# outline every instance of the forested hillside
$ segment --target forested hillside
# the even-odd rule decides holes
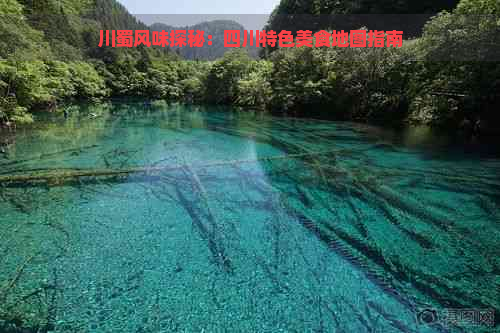
[[[234,21],[228,20],[216,20],[212,21],[204,22],[190,26],[180,27],[175,27],[160,23],[151,24],[150,29],[153,31],[160,31],[164,30],[168,32],[179,29],[198,31],[196,30],[204,31],[205,41],[208,41],[207,36],[212,35],[212,45],[204,44],[203,47],[197,48],[185,47],[181,48],[177,47],[172,48],[185,59],[194,60],[214,60],[222,57],[229,49],[224,47],[224,30],[240,30],[242,36],[245,29],[242,25]],[[252,57],[257,58],[258,56],[258,49],[253,45],[246,48]]]
[[[99,48],[99,30],[104,29],[148,29],[115,0],[1,0],[0,5],[0,58],[4,60],[0,64],[0,122],[28,122],[32,120],[31,111],[55,108],[58,102],[73,99],[99,98],[111,95],[121,95],[136,94],[137,84],[147,87],[142,81],[136,84],[132,81],[143,79],[152,62],[157,61],[161,62],[179,58],[174,53],[156,48]]]
[[[457,4],[459,0],[424,0],[420,1],[408,0],[401,0],[397,1],[391,0],[360,0],[352,1],[322,0],[304,1],[298,0],[281,0],[274,14],[311,14],[315,15],[324,14],[410,14],[435,13],[444,10],[452,10]]]
[[[0,123],[16,123],[30,121],[37,111],[56,107],[61,102],[74,99],[91,99],[112,96],[139,97],[183,102],[231,104],[254,109],[270,110],[277,113],[292,112],[298,115],[399,125],[410,122],[441,127],[473,137],[500,137],[500,117],[497,111],[500,105],[500,3],[496,0],[461,0],[457,7],[434,16],[425,23],[419,38],[405,41],[402,48],[345,48],[331,47],[309,48],[285,48],[263,53],[264,59],[255,61],[242,50],[232,50],[216,61],[195,61],[181,60],[182,56],[191,59],[219,57],[223,51],[216,46],[224,42],[220,30],[238,27],[229,21],[214,22],[192,27],[213,35],[215,47],[204,49],[187,48],[175,52],[156,48],[98,48],[98,30],[116,28],[147,29],[114,0],[63,1],[41,0],[34,4],[27,1],[4,0],[0,4],[2,15],[0,21],[0,57],[6,60],[0,63]],[[423,2],[397,1],[345,1],[341,3],[325,1],[302,2],[283,0],[268,24],[278,31],[281,24],[298,23],[302,14],[385,12],[393,8],[391,13],[436,12],[441,9],[453,7],[455,1]],[[278,21],[277,13],[295,14],[296,21]],[[371,30],[369,18],[356,23],[356,28],[364,26]],[[315,32],[321,27],[311,22],[307,28]],[[173,29],[169,26],[154,25],[154,29]],[[46,3],[40,11],[35,6],[42,2]],[[56,16],[39,14],[48,11]]]
[[[407,36],[413,36],[421,34],[421,30],[426,21],[433,15],[443,10],[452,10],[460,0],[425,0],[421,1],[407,0],[386,0],[382,1],[370,0],[345,1],[327,0],[303,1],[299,0],[282,0],[272,14],[267,28],[279,31],[286,29],[294,32],[301,29],[311,29],[317,31],[323,29],[351,30],[366,26],[371,29],[386,30],[391,30],[395,29],[404,30]]]
[[[462,0],[455,9],[435,16],[426,22],[420,38],[404,42],[402,49],[339,48],[305,49],[279,49],[269,56],[275,64],[271,83],[274,94],[273,99],[274,107],[286,107],[296,110],[312,110],[323,118],[328,114],[335,118],[353,119],[398,124],[404,122],[424,123],[445,128],[468,135],[484,137],[500,135],[500,118],[497,110],[500,104],[500,2],[493,0]],[[341,10],[329,5],[335,2],[303,2],[283,0],[274,13],[299,13],[336,12],[357,13],[374,12],[389,13],[389,4],[398,4],[396,12],[404,13],[433,11],[452,6],[454,2],[413,2],[408,1],[360,2],[343,1]],[[280,24],[272,15],[269,25]],[[358,25],[373,29],[368,23],[363,21]],[[361,5],[349,7],[350,3]]]
[[[49,43],[52,57],[59,60],[83,60],[94,56],[98,58],[99,30],[104,29],[148,29],[148,27],[140,22],[120,4],[114,0],[86,0],[80,1],[68,0],[64,1],[48,0],[20,0],[16,1],[8,0],[10,7],[23,7],[21,12],[25,19],[24,21],[34,29],[43,32],[45,40]],[[131,53],[131,56],[135,56],[137,52],[133,50],[119,49],[123,53]]]

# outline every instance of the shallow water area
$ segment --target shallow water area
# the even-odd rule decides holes
[[[55,332],[493,332],[500,328],[462,323],[457,327],[444,324],[441,319],[432,324],[420,323],[419,313],[430,308],[440,314],[448,308],[473,309],[493,309],[500,317],[500,159],[451,150],[403,145],[400,140],[389,140],[369,127],[347,123],[277,117],[210,107],[132,103],[116,103],[90,106],[73,106],[68,121],[57,115],[15,135],[0,158],[0,318],[27,327],[44,327]]]

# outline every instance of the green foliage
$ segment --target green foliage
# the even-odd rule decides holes
[[[98,98],[108,96],[108,90],[106,87],[104,79],[100,76],[95,68],[90,63],[82,62],[69,63],[69,72],[71,76],[71,85],[75,92],[74,97],[83,98]]]
[[[328,28],[343,29],[355,29],[368,24],[371,29],[386,30],[392,30],[395,24],[401,27],[407,24],[406,20],[413,17],[407,16],[394,17],[386,16],[377,16],[373,14],[434,14],[444,10],[452,10],[457,4],[459,0],[423,0],[419,1],[409,0],[349,0],[345,1],[329,0],[302,1],[298,0],[282,0],[273,12],[268,24],[268,28],[276,31],[287,30],[294,32],[301,29],[307,29],[315,31]],[[403,31],[418,36],[423,23],[414,15],[414,21]],[[371,14],[372,17],[366,16],[354,16],[358,14]]]
[[[227,52],[221,60],[215,62],[211,68],[206,80],[207,94],[207,98],[210,102],[220,104],[230,104],[235,102],[238,96],[238,81],[250,73],[253,61],[244,50],[236,49],[229,52]]]
[[[350,111],[349,118],[364,120],[372,120],[388,122],[400,122],[406,117],[407,101],[406,95],[410,79],[413,74],[413,65],[409,60],[412,48],[410,44],[405,44],[402,49],[390,48],[347,48],[338,50],[336,57],[338,61],[335,70],[339,78],[336,88],[336,100],[342,102],[339,106],[345,109],[345,105],[349,105]]]
[[[23,9],[21,5],[15,0],[3,0],[0,4],[0,13],[2,13],[2,15],[8,15],[18,18],[16,19],[21,19],[22,17],[22,13]]]
[[[205,84],[208,75],[211,69],[212,63],[208,62],[190,61],[179,62],[179,68],[178,72],[179,80],[179,86],[182,92],[182,100],[189,102],[203,102],[206,96],[206,91]]]
[[[237,97],[235,103],[236,105],[261,109],[269,106],[273,93],[270,81],[271,74],[273,69],[273,64],[269,61],[261,60],[263,61],[254,62],[249,73],[243,76],[237,83]]]
[[[54,108],[58,102],[78,98],[97,98],[106,96],[111,92],[119,94],[145,95],[153,85],[148,81],[146,74],[151,66],[152,59],[164,59],[171,58],[165,51],[153,49],[127,49],[98,48],[99,29],[148,29],[145,25],[139,22],[121,5],[113,0],[86,0],[82,1],[66,0],[2,0],[0,4],[0,71],[1,122],[12,120],[24,120],[23,116],[30,110],[48,108]],[[91,58],[101,59],[96,61]],[[112,80],[116,77],[116,83]]]
[[[18,105],[16,96],[14,94],[12,85],[16,74],[16,68],[4,62],[0,62],[0,124],[12,121],[24,122],[28,122],[32,119],[29,114],[26,113],[27,109]]]
[[[301,48],[281,49],[273,53],[271,58],[274,63],[274,70],[271,77],[273,92],[273,104],[275,109],[284,110],[289,110],[301,113],[307,110],[317,116],[364,120],[389,120],[400,121],[405,115],[406,98],[405,94],[409,79],[409,72],[412,66],[407,60],[410,47],[405,45],[403,49],[385,48]]]
[[[48,65],[41,61],[36,61],[26,62],[23,61],[19,62],[11,62],[15,70],[12,82],[12,92],[16,97],[20,105],[26,107],[33,107],[38,105],[47,104],[55,100],[55,96],[51,95],[51,91],[56,92],[56,87],[52,86],[48,76]]]
[[[154,61],[141,71],[137,63],[131,60],[127,60],[107,65],[101,64],[99,67],[100,74],[106,79],[107,86],[111,88],[111,94],[115,96],[136,96],[145,97],[153,99],[163,99],[171,101],[201,101],[204,95],[204,88],[203,83],[210,67],[210,63],[205,62],[187,61]]]
[[[466,15],[500,15],[500,2],[493,0],[462,0],[457,7],[455,14]]]
[[[15,58],[19,60],[23,59],[27,60],[47,58],[52,53],[47,50],[48,44],[44,41],[42,33],[30,27],[23,16],[23,6],[15,0],[2,0],[0,3],[0,58],[5,59],[11,57]]]
[[[22,114],[33,107],[54,107],[57,102],[75,98],[87,98],[102,97],[106,95],[107,91],[103,80],[91,64],[82,62],[67,63],[55,61],[44,62],[40,61],[7,61],[0,64],[0,95],[3,99],[2,103],[3,117],[9,120],[21,119]]]
[[[330,99],[331,92],[336,81],[336,73],[332,70],[336,60],[334,58],[331,50],[304,47],[300,48],[281,49],[274,53],[271,59],[274,64],[274,68],[271,78],[271,82],[274,93],[273,98],[273,102],[274,108],[286,110],[295,110],[309,106],[316,106],[327,103]]]
[[[410,118],[414,121],[431,123],[454,128],[467,124],[467,130],[475,130],[483,133],[496,132],[500,134],[497,128],[500,117],[497,112],[500,102],[500,3],[495,0],[463,0],[452,14],[445,12],[435,17],[426,25],[423,36],[417,43],[417,52],[424,61],[420,64],[418,74],[412,81],[409,93],[413,101],[410,106],[411,114]]]
[[[148,99],[197,103],[233,104],[254,109],[271,109],[277,112],[293,111],[299,114],[365,121],[403,122],[409,121],[456,128],[465,123],[482,132],[499,128],[500,116],[497,111],[500,105],[500,64],[496,60],[500,59],[500,3],[496,0],[462,0],[455,10],[438,14],[426,24],[421,38],[404,42],[403,48],[283,48],[271,53],[266,60],[253,60],[244,49],[233,49],[217,61],[182,61],[175,53],[156,48],[97,48],[99,29],[148,29],[115,0],[89,0],[78,2],[71,0],[2,0],[0,6],[0,27],[0,71],[0,122],[15,121],[30,121],[31,110],[54,107],[60,102],[72,99],[90,99],[108,96],[136,96]],[[270,19],[268,29],[293,31],[304,23],[296,14],[367,13],[432,13],[455,7],[456,0],[414,2],[410,1],[378,1],[369,0],[341,2],[329,0],[302,1],[282,0]],[[208,29],[230,28],[232,22],[218,21],[212,25],[202,26]],[[315,31],[332,22],[310,21],[307,29]],[[189,48],[188,58],[197,58],[203,54],[216,55]],[[296,15],[292,21],[280,14]]]

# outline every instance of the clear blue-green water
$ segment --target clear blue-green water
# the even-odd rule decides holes
[[[424,144],[413,144],[423,133],[389,136],[382,130],[353,124],[286,118],[192,106],[148,106],[138,103],[72,107],[69,120],[57,115],[4,140],[4,153],[0,155],[0,332],[14,326],[38,327],[55,332],[474,332],[499,332],[498,327],[474,326],[462,321],[457,327],[443,324],[441,314],[446,309],[493,309],[500,317],[500,159]],[[440,316],[434,324],[420,324],[418,314],[427,309],[436,311]],[[77,173],[95,170],[95,176],[76,177]],[[116,175],[122,169],[130,172]]]

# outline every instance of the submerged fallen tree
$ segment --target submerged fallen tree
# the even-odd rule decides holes
[[[69,180],[78,180],[79,178],[94,177],[117,177],[131,175],[153,175],[165,172],[179,170],[191,167],[191,165],[181,164],[182,165],[160,166],[143,166],[122,168],[118,169],[112,168],[88,169],[59,169],[39,170],[20,174],[0,175],[0,185],[25,184],[45,182],[55,186]],[[296,159],[307,158],[307,157],[332,154],[339,151],[330,151],[316,152],[297,154],[292,154],[257,158],[255,159],[249,159],[218,161],[201,165],[200,167],[208,167],[227,166],[265,161]]]
[[[13,171],[9,174],[0,174],[0,187],[6,187],[27,186],[46,183],[52,186],[64,185],[72,181],[79,181],[82,179],[101,178],[100,177],[116,178],[132,176],[155,176],[166,172],[180,170],[193,167],[198,168],[205,168],[225,166],[234,166],[262,162],[270,162],[284,160],[302,160],[316,170],[321,171],[333,166],[320,163],[315,157],[334,157],[352,153],[352,151],[343,149],[345,150],[332,150],[313,152],[308,151],[301,153],[287,154],[275,156],[260,157],[253,159],[225,160],[206,163],[198,165],[184,164],[180,164],[161,166],[152,165],[142,166],[135,166],[119,168],[98,168],[94,169],[84,168],[44,169],[28,170],[24,172]],[[492,186],[496,188],[500,188],[500,182],[482,177],[476,177],[456,175],[447,175],[439,174],[438,176],[443,180],[454,182],[475,182],[476,184]],[[422,176],[421,172],[408,170],[404,171],[384,168],[379,175],[385,177],[408,175]],[[335,174],[353,177],[352,173],[356,170],[350,170],[334,166]],[[320,176],[324,179],[324,174]],[[426,176],[430,180],[432,177]]]

